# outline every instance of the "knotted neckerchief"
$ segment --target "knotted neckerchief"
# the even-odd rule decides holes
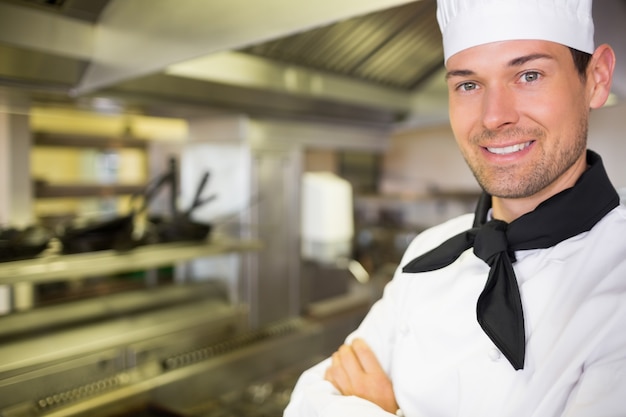
[[[514,252],[520,250],[538,249],[551,247],[562,241],[591,229],[598,221],[619,204],[619,196],[609,180],[599,156],[591,151],[587,151],[588,168],[573,187],[565,190],[544,201],[534,210],[509,223],[498,220],[486,221],[487,213],[491,206],[491,197],[484,192],[478,203],[472,228],[453,237],[434,249],[414,259],[404,266],[403,272],[410,273],[433,271],[450,265],[466,250],[473,246],[474,254],[489,265],[490,269],[486,284],[477,301],[477,320],[484,331],[510,362],[517,371],[524,367],[525,345],[524,319],[518,286],[512,264],[516,261]]]

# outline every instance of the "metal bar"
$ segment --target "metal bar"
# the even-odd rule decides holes
[[[111,274],[133,270],[141,270],[169,265],[200,257],[232,252],[258,250],[262,247],[260,241],[238,241],[220,237],[209,242],[193,243],[169,243],[140,247],[128,252],[121,253],[113,250],[58,256],[52,256],[19,261],[0,263],[0,284],[13,284],[21,282],[40,282],[77,279],[96,274],[100,275]]]
[[[141,185],[107,185],[89,184],[53,185],[42,182],[36,182],[34,192],[36,198],[63,198],[86,197],[107,197],[111,196],[133,194],[141,192],[145,186]]]
[[[86,148],[109,149],[132,148],[147,149],[148,145],[148,141],[143,139],[126,137],[110,137],[87,135],[63,134],[54,133],[34,132],[33,139],[34,145],[41,146],[54,146],[65,147]]]

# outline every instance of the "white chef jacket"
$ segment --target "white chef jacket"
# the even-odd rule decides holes
[[[370,345],[393,383],[397,401],[405,417],[593,417],[626,416],[626,206],[618,206],[589,231],[566,240],[548,249],[517,251],[514,266],[523,305],[526,336],[526,352],[524,369],[516,371],[485,334],[476,320],[476,303],[488,277],[489,267],[469,249],[447,268],[425,273],[403,273],[400,267],[360,326],[347,340],[360,336]],[[304,373],[299,379],[283,417],[382,417],[391,415],[368,401],[352,396],[343,396],[322,376],[329,363],[327,359]],[[411,243],[402,260],[401,266],[453,236],[471,227],[473,215],[464,215],[422,233]]]

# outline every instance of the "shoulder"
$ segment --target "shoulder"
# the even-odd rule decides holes
[[[449,238],[467,230],[472,227],[474,217],[474,213],[469,213],[451,219],[438,225],[425,230],[415,237],[406,250],[401,263],[403,265],[412,259],[438,246]]]
[[[626,239],[624,238],[626,235],[626,205],[622,203],[610,212],[603,218],[590,230],[589,235],[590,239],[607,239],[611,240],[615,239],[620,247],[626,248]]]
[[[624,202],[623,202],[607,215],[607,217],[610,216],[615,217],[615,221],[616,220],[620,219],[622,224],[626,224],[626,201]]]

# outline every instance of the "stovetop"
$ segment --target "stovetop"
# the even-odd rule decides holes
[[[171,410],[166,405],[156,404],[151,404],[140,410],[130,411],[118,417],[282,417],[283,412],[289,401],[295,383],[302,372],[322,358],[317,358],[303,366],[284,370],[269,378],[255,382],[243,388],[200,403],[190,409],[182,410]]]
[[[205,410],[198,414],[194,414],[195,417],[281,417],[285,408],[289,401],[295,383],[299,374],[285,375],[278,380],[261,382],[253,384],[238,392],[233,392],[223,396],[212,404]]]

